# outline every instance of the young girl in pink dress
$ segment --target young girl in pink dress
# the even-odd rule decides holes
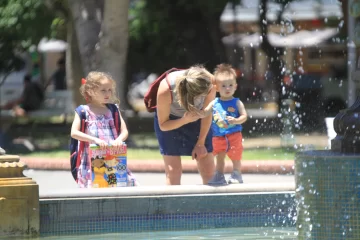
[[[72,138],[85,142],[85,147],[81,157],[81,162],[77,174],[79,187],[84,188],[92,188],[92,175],[91,160],[88,153],[89,144],[96,144],[102,148],[108,147],[109,146],[121,148],[128,136],[128,132],[127,127],[119,111],[120,121],[120,128],[119,135],[116,129],[112,113],[106,104],[112,104],[120,102],[116,97],[116,84],[110,75],[102,72],[90,72],[87,77],[82,83],[80,90],[81,93],[87,102],[87,104],[82,106],[86,116],[86,124],[85,133],[80,131],[81,121],[80,116],[76,113],[72,124],[71,133]],[[129,169],[127,169],[128,175],[128,185],[131,184],[137,186],[138,184],[135,178]]]

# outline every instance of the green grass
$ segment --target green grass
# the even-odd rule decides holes
[[[287,151],[283,149],[277,148],[272,148],[268,149],[264,148],[260,148],[258,149],[245,149],[243,153],[243,160],[293,160],[295,155],[295,151]],[[139,160],[147,160],[151,159],[152,160],[157,159],[162,160],[159,150],[141,149],[128,149],[128,160],[134,159]],[[52,151],[39,151],[28,154],[21,155],[23,156],[36,157],[64,158],[69,158],[69,152],[62,150],[56,150]],[[184,157],[183,160],[191,160],[191,157]]]

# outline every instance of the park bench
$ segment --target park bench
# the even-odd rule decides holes
[[[24,120],[30,122],[34,124],[37,120],[44,120],[46,121],[54,117],[63,119],[64,122],[66,122],[67,116],[74,114],[74,108],[72,95],[72,91],[68,90],[64,90],[60,91],[45,92],[45,98],[43,104],[40,109],[33,111],[29,112],[26,117],[18,117],[14,116],[12,110],[4,110],[0,111],[0,130],[2,134],[1,138],[5,139],[4,136],[13,124],[17,123],[19,121]],[[3,142],[0,138],[0,143]]]

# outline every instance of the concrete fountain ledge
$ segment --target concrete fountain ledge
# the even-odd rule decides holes
[[[243,160],[241,169],[242,173],[250,173],[273,174],[294,174],[294,160]],[[20,160],[22,162],[26,165],[28,169],[49,170],[59,170],[70,171],[70,162],[68,158],[65,159],[61,158],[52,158],[30,157],[21,157]],[[136,172],[165,172],[164,164],[162,160],[151,159],[147,160],[140,160],[132,159],[128,161],[128,166],[131,171]],[[196,161],[187,160],[189,161],[182,161],[182,167],[184,173],[197,173],[198,171]],[[225,165],[225,173],[232,173],[232,163],[228,160]]]
[[[42,200],[46,199],[81,198],[112,198],[138,196],[155,196],[186,195],[191,195],[222,194],[231,194],[248,193],[255,194],[259,193],[292,192],[295,190],[295,183],[257,183],[255,184],[245,184],[222,186],[216,187],[204,185],[185,185],[173,186],[129,187],[109,188],[87,189],[69,189],[40,192],[40,199]]]
[[[271,226],[276,227],[294,227],[294,220],[296,216],[294,184],[283,183],[285,184],[246,184],[217,187],[198,185],[139,187],[96,189],[78,189],[41,194],[40,206],[41,232],[42,236],[54,236],[98,233],[109,233],[167,231],[222,228],[255,227]]]

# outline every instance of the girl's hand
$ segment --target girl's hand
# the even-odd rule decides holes
[[[125,143],[121,140],[123,139],[117,139],[110,142],[110,143],[113,147],[118,148],[119,148]]]
[[[93,142],[99,146],[101,147],[99,148],[103,148],[102,149],[107,147],[108,145],[109,144],[105,141],[101,139],[97,138],[95,138]]]
[[[193,112],[185,112],[184,116],[182,118],[188,123],[198,121],[196,120],[200,119],[200,117],[197,113]]]

